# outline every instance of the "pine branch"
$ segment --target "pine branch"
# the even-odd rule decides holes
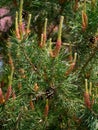
[[[21,48],[23,52],[25,57],[29,64],[30,64],[31,68],[33,68],[33,70],[39,74],[38,70],[32,62],[30,58],[28,56],[22,44]]]
[[[85,63],[82,67],[81,70],[81,72],[87,67],[89,63],[94,57],[98,49],[98,47],[96,47],[93,51],[89,58],[87,59]]]

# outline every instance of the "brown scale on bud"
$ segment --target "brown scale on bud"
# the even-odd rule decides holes
[[[56,45],[53,51],[51,49],[50,54],[51,57],[55,57],[58,56],[61,48],[61,46],[62,40],[61,42],[62,29],[64,18],[65,17],[61,16],[60,21],[58,32],[58,36],[57,40]]]
[[[65,74],[65,76],[67,76],[74,70],[76,63],[77,53],[74,54],[74,58],[73,63],[71,60],[71,63],[68,69]]]
[[[22,68],[19,69],[20,74],[24,74],[25,72],[26,71]]]
[[[25,24],[22,22],[23,23],[19,24],[19,30],[20,36],[24,36],[26,32],[25,28]]]
[[[72,47],[70,43],[69,48],[69,60],[71,64],[73,59],[72,52]]]
[[[75,0],[75,4],[73,8],[73,9],[75,13],[78,9],[78,4],[79,0]]]
[[[23,68],[20,68],[19,71],[21,78],[25,79],[26,78],[25,71]]]
[[[20,81],[18,84],[18,89],[20,90],[22,87],[22,85]]]
[[[82,11],[82,31],[85,31],[87,29],[88,23],[88,19],[87,15],[85,11]]]
[[[16,38],[19,39],[20,39],[20,34],[19,29],[18,16],[18,12],[16,12],[15,23],[15,30]]]
[[[12,93],[12,86],[9,86],[6,93],[5,98],[6,101],[9,99]]]
[[[47,17],[45,20],[43,33],[41,34],[41,38],[40,47],[44,47],[46,43],[47,37],[47,32],[46,34],[47,30],[46,32],[47,28]]]
[[[26,79],[27,78],[25,74],[20,76],[22,77],[20,78]]]
[[[91,109],[91,104],[89,92],[88,87],[88,82],[86,78],[85,81],[85,86],[84,99],[85,106],[89,109]]]
[[[16,31],[15,29],[16,38],[19,39],[20,39],[20,35],[19,30],[18,28]]]
[[[26,31],[27,36],[30,32],[30,29],[31,17],[33,15],[29,14],[28,19]]]
[[[43,45],[43,32],[41,35],[41,41],[39,45],[41,48]]]
[[[0,87],[0,104],[3,104],[5,101],[2,90]]]
[[[34,109],[34,104],[32,100],[32,96],[29,98],[31,98],[29,104],[31,109],[34,110],[35,108]]]
[[[8,61],[11,66],[13,63],[13,61],[11,57],[10,56],[9,54],[9,61]]]
[[[56,46],[54,50],[50,52],[51,57],[57,57],[60,51],[61,47],[61,41],[58,40],[56,44]]]
[[[34,90],[36,93],[39,89],[39,87],[37,83],[35,83],[34,86]]]
[[[86,107],[90,109],[91,107],[90,96],[88,92],[85,92],[84,95],[84,102]]]
[[[65,75],[67,76],[72,72],[74,68],[76,63],[74,62],[72,63],[71,63],[69,68],[66,72]]]
[[[44,116],[47,117],[49,112],[49,106],[48,99],[46,99],[46,103],[44,111]]]

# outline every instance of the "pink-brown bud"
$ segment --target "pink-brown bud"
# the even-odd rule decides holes
[[[84,95],[84,102],[86,107],[90,109],[91,107],[90,96],[88,92],[85,92]]]
[[[13,87],[9,86],[6,93],[5,100],[7,101],[10,97],[12,92],[12,88]]]
[[[0,104],[4,103],[5,102],[2,90],[0,87]]]
[[[74,62],[72,63],[71,64],[69,68],[66,72],[65,75],[67,76],[72,72],[74,68],[76,63]]]
[[[46,103],[44,112],[44,116],[47,117],[49,112],[49,105],[48,100],[47,98]]]

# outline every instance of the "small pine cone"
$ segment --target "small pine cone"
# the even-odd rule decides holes
[[[90,96],[88,92],[85,92],[84,95],[84,102],[86,107],[90,109],[91,107]]]

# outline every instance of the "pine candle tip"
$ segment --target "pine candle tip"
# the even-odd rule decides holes
[[[16,17],[18,17],[18,12],[16,10]]]
[[[61,16],[61,20],[63,21],[64,20],[64,16]]]
[[[31,15],[33,14],[29,14],[29,17],[33,16]]]
[[[50,38],[49,41],[49,45],[51,48],[52,42],[52,38]]]
[[[43,42],[43,34],[42,32],[41,37],[40,45],[42,48]]]
[[[41,35],[41,41],[43,41],[43,32]]]
[[[16,11],[15,24],[15,34],[18,39],[20,39],[19,27],[18,23],[19,25],[18,21],[19,23],[18,18],[18,12]]]
[[[0,97],[2,94],[2,89],[0,87]]]
[[[76,62],[77,57],[77,53],[75,53],[74,56],[74,62]]]
[[[28,17],[27,29],[27,33],[31,32],[30,31],[30,24],[32,15],[30,13]]]
[[[90,84],[89,93],[91,96],[92,92],[91,94],[92,88],[92,82],[90,82],[89,86]]]
[[[51,52],[52,50],[52,38],[50,38],[49,41],[48,51]]]
[[[28,18],[29,17],[28,19],[31,20],[32,14],[29,14]]]
[[[64,18],[64,16],[61,16],[60,19],[60,21],[58,33],[58,41],[62,41],[61,40],[62,29]]]
[[[44,29],[44,34],[46,34],[47,23],[48,19],[46,18],[45,17]]]
[[[60,19],[61,26],[62,25],[64,20],[64,16],[61,16]]]
[[[18,26],[18,12],[16,10],[16,15],[15,20],[16,18],[16,23]]]
[[[96,0],[91,0],[91,5],[93,9],[96,5]]]
[[[47,20],[49,19],[45,18],[45,22],[49,21]]]
[[[45,19],[45,26],[46,28],[47,24],[48,19],[46,17]]]
[[[53,45],[52,44],[52,38],[50,38],[49,41],[49,46]]]
[[[85,79],[85,90],[87,94],[88,92],[88,81],[89,80]]]
[[[85,13],[86,11],[86,0],[84,0],[84,8],[83,6]]]
[[[46,99],[46,103],[48,106],[48,99]]]
[[[22,24],[22,14],[23,4],[23,0],[20,0],[20,5],[19,18],[19,23]]]
[[[96,98],[95,97],[94,93],[92,96],[92,99]]]

